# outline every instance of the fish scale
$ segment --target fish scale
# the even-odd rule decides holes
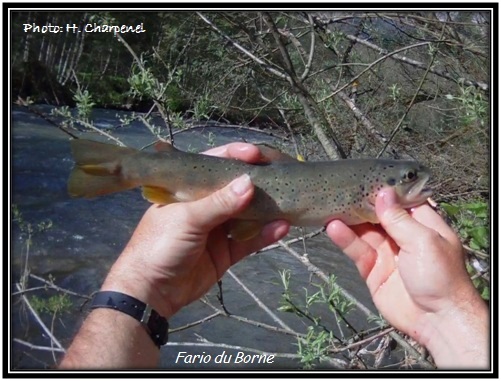
[[[247,173],[255,187],[254,197],[248,207],[233,221],[232,236],[240,240],[248,239],[256,235],[267,222],[283,218],[295,226],[321,226],[334,219],[340,219],[350,226],[366,222],[379,223],[374,210],[376,194],[384,187],[394,187],[401,206],[408,208],[421,204],[432,194],[425,186],[429,178],[429,170],[418,162],[381,159],[361,159],[315,162],[300,162],[278,151],[267,149],[265,157],[272,157],[275,161],[265,164],[255,165],[236,160],[182,152],[165,143],[156,147],[159,152],[144,152],[103,143],[79,139],[72,141],[72,150],[76,163],[69,180],[68,189],[71,196],[90,198],[142,186],[144,197],[154,203],[165,204],[196,200],[206,196],[223,187],[239,176]]]

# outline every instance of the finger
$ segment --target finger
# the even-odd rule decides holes
[[[251,163],[258,162],[261,156],[259,148],[251,144],[246,143],[234,142],[236,143],[231,143],[218,147],[213,148],[204,152],[203,154],[213,156],[236,159]]]
[[[342,222],[338,220],[335,220],[327,225],[326,232],[329,237],[355,264],[363,279],[367,279],[376,262],[377,254],[373,247],[367,242],[361,238],[350,228]]]
[[[249,176],[250,175],[244,174],[223,188],[202,199],[196,201],[185,203],[187,213],[189,217],[190,226],[192,226],[201,233],[207,233],[214,228],[241,212],[250,202],[254,193],[254,187]]]
[[[351,226],[351,228],[355,233],[357,235],[363,240],[369,244],[370,246],[376,250],[387,238],[387,234],[384,230],[380,225],[375,225],[370,223],[358,224],[360,225]]]
[[[284,220],[277,220],[265,225],[258,236],[248,241],[231,241],[230,247],[231,259],[231,265],[236,263],[248,255],[276,242],[288,234],[290,224]]]
[[[417,207],[411,209],[411,216],[417,221],[427,227],[438,232],[438,233],[448,241],[452,243],[459,242],[458,237],[454,230],[445,222],[441,216],[437,213],[427,204],[424,204]]]
[[[404,209],[398,203],[396,193],[392,188],[386,188],[381,190],[376,198],[375,210],[381,224],[386,231],[401,248],[408,251],[416,244],[416,237],[426,238],[433,230],[422,224],[415,219]]]

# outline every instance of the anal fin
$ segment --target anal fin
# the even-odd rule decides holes
[[[257,221],[249,220],[233,220],[231,226],[230,230],[231,238],[237,241],[245,241],[253,238],[257,236],[261,231],[263,227],[262,223]]]
[[[165,189],[160,187],[150,186],[143,186],[142,190],[142,194],[144,198],[152,203],[163,205],[171,204],[178,201],[173,194],[169,192]]]

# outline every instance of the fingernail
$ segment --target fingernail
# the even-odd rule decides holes
[[[251,189],[252,185],[252,183],[249,175],[245,174],[240,177],[234,180],[233,181],[230,185],[231,190],[236,194],[239,196],[243,196],[245,194]]]
[[[249,151],[252,147],[251,145],[243,144],[244,145],[240,145],[236,147],[235,146],[235,150],[239,152],[245,152]]]
[[[213,148],[207,151],[208,154],[212,156],[223,156],[227,151],[227,146],[222,146],[214,148]]]

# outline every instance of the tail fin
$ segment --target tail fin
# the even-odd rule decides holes
[[[138,151],[131,148],[119,147],[114,145],[79,139],[71,140],[71,146],[72,152],[76,165],[70,175],[68,182],[68,192],[73,197],[84,197],[89,198],[129,189],[135,186],[123,180],[121,173],[121,159],[126,156],[136,153]]]

